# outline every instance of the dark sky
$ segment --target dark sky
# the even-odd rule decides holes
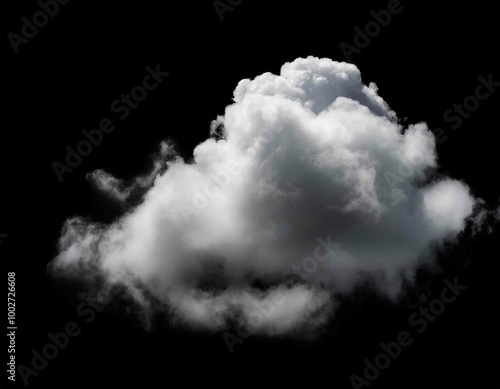
[[[48,342],[47,334],[61,331],[68,321],[75,320],[82,330],[37,377],[30,377],[30,387],[72,388],[136,386],[143,387],[202,385],[237,387],[244,384],[282,387],[294,384],[350,388],[349,375],[362,373],[365,358],[372,358],[380,352],[379,343],[393,341],[399,332],[408,328],[408,318],[416,307],[393,306],[363,292],[346,302],[337,322],[315,343],[253,337],[230,354],[220,335],[196,334],[162,327],[146,334],[134,320],[106,310],[88,324],[76,312],[79,303],[67,288],[57,284],[47,276],[46,267],[56,253],[56,243],[64,219],[77,214],[107,222],[121,211],[103,199],[87,182],[84,174],[101,167],[121,177],[134,177],[148,166],[148,156],[164,138],[174,139],[184,157],[190,159],[193,147],[208,137],[210,123],[230,102],[237,82],[267,72],[277,73],[285,62],[309,55],[345,61],[340,43],[354,44],[355,27],[362,29],[373,19],[372,10],[387,9],[387,2],[304,2],[244,0],[220,20],[211,1],[185,2],[161,2],[75,1],[60,6],[58,13],[15,53],[6,35],[20,32],[25,15],[29,20],[41,7],[34,1],[1,1],[2,47],[0,97],[2,126],[0,142],[2,188],[0,198],[0,232],[9,234],[0,245],[0,259],[5,284],[8,272],[16,271],[17,362],[30,365],[32,348],[40,349]],[[442,115],[474,92],[481,76],[500,80],[497,56],[499,2],[480,3],[469,0],[448,5],[417,1],[401,1],[402,10],[350,60],[360,68],[365,83],[376,82],[383,97],[401,118],[407,117],[410,122],[426,121],[430,128],[442,127],[448,139],[437,146],[441,171],[463,180],[490,205],[499,204],[497,123],[495,118],[500,92],[494,92],[455,129]],[[432,276],[421,274],[418,287],[438,297],[445,279],[459,278],[469,288],[381,374],[370,388],[476,387],[497,388],[499,334],[496,244],[498,232],[463,239],[440,256],[443,270]],[[65,160],[65,146],[78,144],[83,130],[97,127],[102,118],[110,117],[112,102],[142,81],[146,67],[158,65],[170,75],[139,104],[76,168],[59,182],[50,164]],[[14,386],[2,376],[2,387]],[[23,386],[18,374],[16,386]]]

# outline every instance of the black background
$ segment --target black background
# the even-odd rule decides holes
[[[77,388],[135,385],[140,387],[179,386],[194,384],[237,387],[244,385],[326,385],[337,388],[350,388],[349,375],[362,373],[365,358],[372,360],[380,351],[378,343],[392,341],[400,331],[408,329],[408,317],[416,307],[393,306],[367,296],[346,303],[336,323],[317,342],[307,343],[292,339],[263,339],[253,336],[230,355],[221,335],[195,334],[161,327],[148,334],[132,321],[106,311],[87,325],[75,312],[76,302],[49,279],[45,269],[56,253],[56,242],[65,218],[79,214],[101,221],[111,221],[117,211],[91,188],[84,175],[99,167],[126,179],[147,170],[150,155],[164,138],[174,139],[182,156],[189,160],[193,147],[208,137],[210,122],[230,104],[234,88],[240,79],[251,78],[268,71],[277,73],[285,62],[310,55],[344,61],[340,42],[353,43],[355,26],[362,28],[372,19],[370,11],[385,8],[388,2],[305,2],[246,0],[219,19],[211,1],[185,2],[70,1],[16,54],[6,38],[9,32],[20,33],[23,15],[30,19],[39,8],[35,1],[1,1],[2,46],[0,98],[1,120],[1,177],[0,232],[10,234],[0,245],[0,258],[6,285],[8,270],[17,272],[17,362],[30,366],[32,348],[41,349],[47,342],[47,332],[60,332],[70,319],[78,322],[82,331],[37,377],[30,378],[30,387]],[[376,82],[380,94],[399,115],[412,123],[425,120],[430,128],[443,127],[449,139],[437,146],[441,171],[468,183],[489,205],[497,204],[500,195],[497,170],[497,109],[500,91],[487,100],[456,131],[443,121],[443,112],[473,93],[480,75],[500,80],[500,72],[495,60],[498,50],[498,17],[500,2],[463,1],[444,4],[405,1],[404,8],[362,51],[351,58],[360,69],[365,83]],[[496,233],[462,239],[458,247],[450,247],[441,260],[443,269],[428,282],[425,276],[414,293],[438,297],[443,286],[442,279],[457,277],[469,287],[424,333],[415,336],[414,343],[369,387],[374,388],[416,388],[429,387],[498,388],[499,332],[497,276],[499,272]],[[64,161],[66,145],[75,146],[82,138],[81,130],[95,128],[102,117],[109,117],[111,102],[141,83],[147,65],[171,73],[124,121],[116,120],[117,128],[59,184],[50,163]],[[4,371],[0,387],[13,386]],[[6,290],[2,302],[2,317],[5,313]],[[18,373],[16,385],[23,385]]]

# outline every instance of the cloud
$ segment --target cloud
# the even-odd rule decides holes
[[[368,281],[378,292],[396,300],[405,281],[411,283],[419,264],[433,260],[430,248],[463,232],[478,203],[465,183],[439,175],[434,136],[425,123],[417,123],[404,128],[398,122],[397,115],[379,95],[375,84],[363,85],[357,66],[309,56],[284,64],[279,75],[268,73],[238,82],[232,103],[211,125],[210,137],[193,150],[194,162],[188,163],[175,156],[171,143],[163,145],[168,157],[147,176],[138,179],[130,186],[100,170],[88,176],[103,190],[127,203],[132,187],[142,187],[141,200],[109,226],[79,218],[68,219],[63,229],[57,257],[50,264],[51,274],[108,290],[120,287],[148,316],[154,312],[163,312],[172,324],[210,331],[224,330],[236,322],[245,324],[255,332],[272,336],[322,328],[333,315],[338,298]]]
[[[155,178],[166,170],[166,162],[178,158],[172,143],[164,141],[160,145],[159,151],[154,157],[153,167],[150,172],[144,175],[136,177],[129,182],[115,177],[106,171],[99,169],[87,174],[87,180],[93,183],[97,188],[106,193],[119,202],[126,203],[134,195],[142,195],[144,191],[150,188],[154,182]]]
[[[472,213],[475,201],[470,195],[468,187],[463,183],[449,179],[445,179],[432,185],[423,193],[424,209],[437,237],[445,236],[451,233],[463,230],[465,226],[465,219]]]

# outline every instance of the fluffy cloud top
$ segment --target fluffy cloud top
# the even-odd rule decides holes
[[[423,261],[431,261],[430,246],[461,233],[477,202],[464,183],[438,175],[434,136],[424,122],[402,128],[374,84],[364,85],[356,65],[309,57],[284,64],[279,75],[269,73],[240,81],[234,92],[234,102],[212,124],[211,137],[196,147],[192,164],[172,155],[172,148],[165,144],[163,155],[168,155],[167,169],[154,168],[155,179],[141,178],[129,187],[101,170],[89,176],[101,188],[125,202],[134,187],[146,188],[140,203],[110,225],[102,225],[78,218],[67,220],[60,239],[59,253],[49,266],[57,276],[74,278],[107,290],[120,287],[147,313],[158,309],[163,310],[172,323],[201,329],[220,330],[235,322],[247,324],[256,332],[271,335],[318,328],[327,322],[334,311],[336,295],[347,294],[367,280],[391,298],[397,298],[404,280],[411,282],[416,268]]]

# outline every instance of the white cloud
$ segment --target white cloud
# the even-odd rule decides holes
[[[240,81],[234,92],[234,102],[211,124],[212,137],[195,147],[193,164],[172,157],[166,171],[154,170],[142,186],[148,189],[141,202],[111,225],[104,226],[81,219],[69,219],[61,236],[59,253],[50,266],[54,274],[92,281],[99,275],[106,288],[124,287],[136,302],[148,312],[155,306],[150,300],[160,301],[172,323],[210,330],[221,330],[234,320],[248,323],[255,332],[270,335],[321,327],[332,315],[336,294],[348,294],[366,280],[391,298],[397,298],[404,280],[411,281],[420,260],[429,260],[429,246],[459,234],[472,214],[476,201],[464,183],[445,177],[436,182],[428,182],[438,169],[434,137],[423,122],[404,129],[398,124],[396,115],[379,95],[375,84],[363,85],[359,71],[354,65],[310,57],[284,64],[279,75],[266,73],[253,79]],[[118,179],[99,171],[90,175],[100,187],[125,201],[130,194]],[[387,196],[388,178],[396,175],[403,196],[397,203]],[[338,244],[329,250],[318,244],[320,239]],[[301,272],[300,283],[288,278],[294,272]],[[279,299],[267,315],[265,307]],[[251,318],[261,311],[261,320]]]
[[[99,169],[87,174],[87,179],[91,182],[99,189],[119,201],[125,203],[129,200],[130,196],[137,192],[140,194],[145,190],[149,189],[158,175],[166,170],[167,162],[176,158],[177,156],[172,143],[163,141],[160,145],[160,150],[154,157],[153,167],[150,172],[144,175],[136,177],[129,182],[115,177],[106,171]]]
[[[461,231],[465,228],[465,219],[472,214],[475,201],[470,195],[468,187],[463,183],[449,179],[445,179],[434,184],[424,190],[423,195],[425,213],[434,228],[438,238]]]

